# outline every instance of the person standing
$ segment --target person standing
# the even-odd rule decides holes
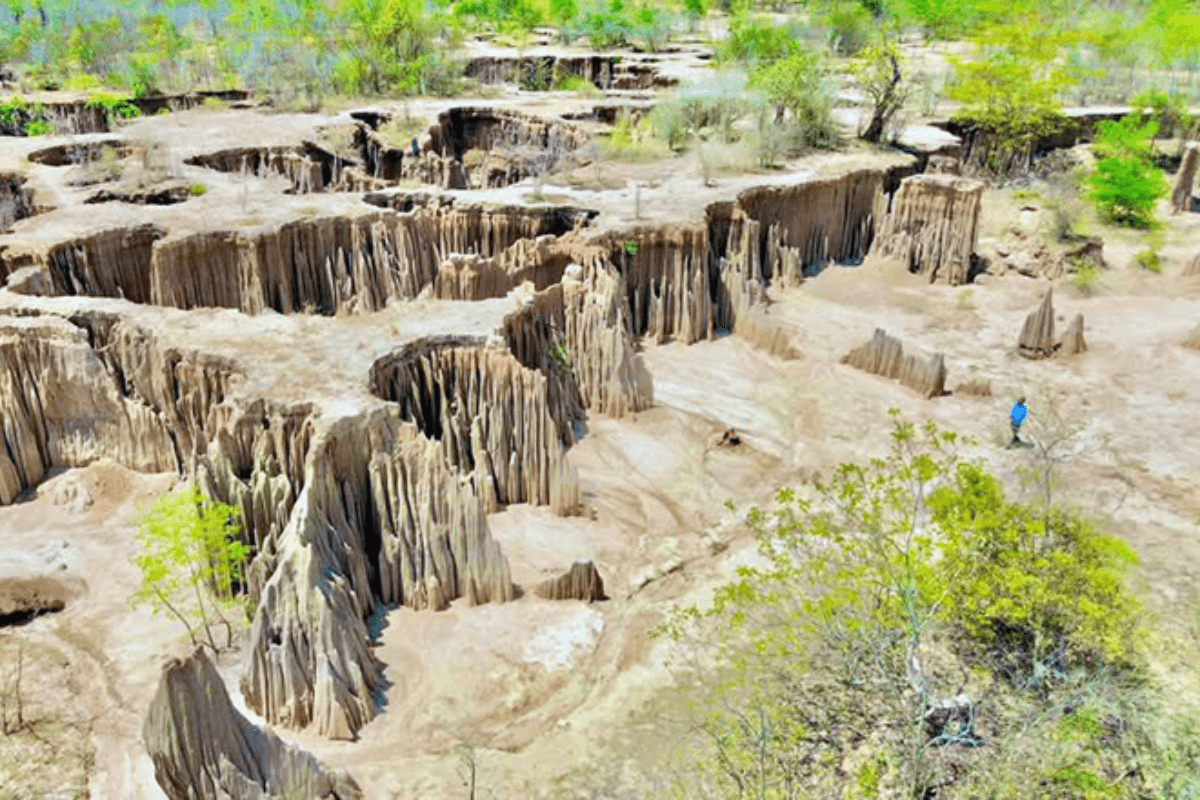
[[[1024,397],[1020,397],[1012,409],[1011,414],[1011,425],[1013,436],[1010,446],[1022,444],[1019,438],[1020,428],[1027,415],[1026,401]]]

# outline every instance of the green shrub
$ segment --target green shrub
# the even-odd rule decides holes
[[[758,66],[769,65],[794,53],[799,47],[794,30],[789,26],[778,26],[770,18],[742,16],[731,19],[728,38],[719,45],[717,54],[720,60],[728,62],[739,62]]]
[[[1153,248],[1147,248],[1138,252],[1135,256],[1135,263],[1143,269],[1154,274],[1160,274],[1162,271],[1162,263],[1158,251]]]
[[[1134,155],[1124,155],[1105,158],[1097,164],[1095,172],[1086,179],[1090,198],[1104,217],[1115,224],[1138,228],[1150,228],[1154,221],[1154,209],[1158,201],[1167,195],[1169,188],[1162,172],[1145,158]]]
[[[207,186],[202,183],[194,183],[189,186],[189,196],[197,197],[205,195],[207,191]]]
[[[1084,262],[1077,265],[1071,275],[1070,282],[1073,288],[1080,294],[1084,296],[1089,296],[1095,293],[1098,287],[1099,275],[1097,268],[1089,262]]]
[[[842,0],[831,5],[824,19],[825,24],[830,28],[830,43],[834,52],[842,56],[854,56],[870,43],[873,21],[871,12],[854,0]]]
[[[758,70],[751,76],[750,86],[760,91],[768,103],[776,109],[776,120],[786,122],[791,139],[791,150],[836,146],[839,142],[839,131],[831,115],[832,92],[827,82],[827,72],[816,52],[798,50],[790,56]]]
[[[718,72],[710,83],[701,85],[686,85],[679,88],[671,101],[657,105],[650,114],[650,122],[657,135],[673,149],[681,149],[694,136],[706,137],[710,132],[728,144],[739,138],[733,124],[748,110],[750,104],[745,95],[746,80],[744,75],[734,72]]]
[[[27,136],[38,136],[49,135],[53,133],[53,126],[47,120],[41,119],[36,119],[31,121],[26,125],[25,130]]]
[[[635,24],[626,10],[622,0],[609,0],[611,2],[594,7],[583,15],[581,22],[582,31],[587,37],[592,49],[603,50],[627,46],[633,40]]]

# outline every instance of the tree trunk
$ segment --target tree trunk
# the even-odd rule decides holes
[[[867,142],[878,143],[883,134],[887,122],[894,111],[896,90],[902,78],[901,72],[898,61],[893,53],[888,52],[886,56],[892,68],[892,78],[880,97],[875,104],[871,121],[862,137]]]

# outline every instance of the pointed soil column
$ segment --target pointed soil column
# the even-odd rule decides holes
[[[1193,188],[1198,165],[1200,165],[1200,145],[1191,142],[1186,148],[1173,188],[1171,201],[1173,212],[1190,211],[1192,207]]]
[[[535,586],[534,593],[539,597],[551,600],[581,600],[589,603],[606,599],[603,581],[593,562],[589,560],[585,562],[575,562],[568,572],[558,577],[547,580]]]
[[[927,398],[937,397],[944,394],[947,374],[942,353],[936,354],[926,362],[915,356],[904,354],[902,344],[899,339],[888,336],[884,330],[876,329],[872,340],[841,358],[842,363],[873,374],[896,380]]]
[[[897,257],[907,265],[912,272],[926,276],[931,283],[940,280],[956,285],[969,282],[971,258],[976,246],[979,216],[985,185],[978,181],[940,174],[936,175],[914,175],[903,180],[894,197],[892,211],[882,219],[876,251],[885,256]]]
[[[1084,319],[1082,314],[1078,314],[1073,320],[1063,337],[1058,346],[1060,355],[1074,355],[1081,354],[1087,351],[1087,345],[1083,335]]]
[[[1052,290],[1050,290],[1037,310],[1028,316],[1021,332],[1018,344],[1018,351],[1022,356],[1032,359],[1042,359],[1052,357],[1056,349],[1054,314],[1052,302]]]

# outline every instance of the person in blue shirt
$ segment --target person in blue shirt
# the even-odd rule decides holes
[[[1025,404],[1025,398],[1021,397],[1016,402],[1011,412],[1011,425],[1013,434],[1013,438],[1010,446],[1022,444],[1019,438],[1019,431],[1021,426],[1027,415],[1027,408]]]

